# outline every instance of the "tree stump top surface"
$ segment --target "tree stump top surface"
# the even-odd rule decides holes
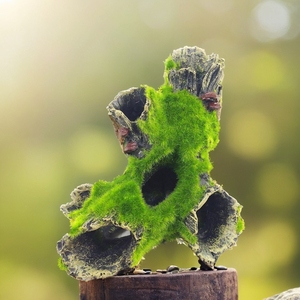
[[[149,299],[153,300],[166,299],[188,299],[192,300],[196,299],[211,300],[238,300],[238,294],[237,273],[235,269],[229,268],[228,270],[210,271],[201,271],[181,272],[174,274],[129,275],[117,276],[105,279],[101,279],[84,282],[80,280],[80,300],[109,300],[116,299],[120,300],[133,299]]]

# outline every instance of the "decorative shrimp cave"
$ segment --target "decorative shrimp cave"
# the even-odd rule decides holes
[[[123,152],[128,158],[128,164],[123,174],[115,178],[112,182],[100,181],[93,184],[81,184],[71,194],[71,202],[61,206],[61,211],[70,221],[70,232],[64,235],[57,245],[57,250],[60,256],[59,267],[76,279],[86,281],[123,274],[131,274],[138,266],[144,255],[155,247],[164,242],[175,240],[188,246],[197,257],[202,270],[213,269],[218,258],[224,251],[233,247],[244,228],[244,222],[240,215],[242,206],[209,176],[212,166],[209,155],[219,142],[220,116],[222,104],[222,82],[224,74],[224,60],[215,54],[207,55],[203,49],[196,47],[186,47],[175,50],[165,61],[164,84],[157,90],[145,85],[120,92],[108,106],[108,113]]]

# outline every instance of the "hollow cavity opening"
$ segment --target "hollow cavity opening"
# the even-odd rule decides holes
[[[222,226],[226,226],[228,223],[228,218],[232,212],[226,197],[223,193],[217,192],[210,196],[205,204],[196,212],[198,220],[198,239],[206,243],[210,243],[214,241],[219,235],[220,230]]]
[[[136,121],[141,115],[144,110],[144,107],[146,103],[145,89],[143,88],[132,89],[131,93],[125,94],[122,95],[117,98],[114,104],[115,108],[123,112],[126,117],[131,121]]]
[[[172,193],[175,188],[177,184],[178,180],[177,176],[173,169],[169,167],[161,167],[154,172],[144,183],[142,187],[142,191],[143,197],[146,203],[150,206],[155,206],[163,201]]]
[[[104,226],[94,231],[84,233],[75,238],[73,242],[74,244],[74,249],[81,260],[86,260],[92,267],[96,268],[100,265],[111,265],[112,267],[118,262],[114,261],[117,256],[121,258],[124,253],[128,251],[131,252],[134,247],[135,243],[135,239],[131,232],[122,228],[115,226],[111,224],[111,225]]]

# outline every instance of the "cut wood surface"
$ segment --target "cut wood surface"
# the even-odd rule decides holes
[[[176,274],[162,274],[140,275],[133,275],[115,276],[110,278],[93,280],[85,282],[80,280],[80,300],[120,300],[133,299],[138,300],[143,299],[160,300],[158,299],[187,300],[238,300],[238,291],[237,274],[235,269],[230,268],[229,270],[208,271],[180,272]]]

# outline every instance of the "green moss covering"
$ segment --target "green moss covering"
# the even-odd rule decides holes
[[[205,188],[199,184],[199,175],[210,172],[212,168],[208,153],[215,148],[219,140],[219,134],[220,126],[216,113],[207,111],[200,100],[185,90],[174,93],[167,79],[169,70],[177,67],[175,62],[169,57],[165,63],[165,83],[158,90],[145,86],[147,97],[151,102],[147,120],[139,120],[137,124],[148,137],[152,148],[141,160],[131,155],[128,159],[128,165],[123,175],[117,177],[111,182],[99,181],[94,184],[90,196],[84,203],[82,208],[73,212],[69,216],[71,220],[71,229],[70,234],[74,237],[82,232],[81,226],[92,217],[104,223],[105,218],[112,218],[115,223],[128,228],[134,232],[142,226],[143,234],[138,246],[133,253],[132,266],[137,265],[145,254],[163,241],[170,241],[180,237],[192,244],[196,242],[196,237],[188,230],[183,221],[203,196]],[[143,198],[141,188],[146,174],[151,173],[157,164],[172,168],[178,177],[178,182],[173,192],[162,202],[157,206],[149,207]]]
[[[165,86],[169,85],[168,75],[170,71],[170,70],[174,69],[178,70],[180,68],[180,64],[175,62],[172,58],[171,54],[165,61],[164,63],[165,67],[164,76],[164,84]]]
[[[236,230],[237,234],[241,234],[245,228],[245,223],[242,217],[241,218],[241,214],[242,206],[239,206],[238,211],[238,218],[236,226]]]
[[[67,271],[67,267],[63,262],[62,258],[60,257],[58,260],[58,265],[59,269],[63,271]]]
[[[172,58],[171,54],[165,61],[164,63],[165,65],[165,71],[168,72],[172,69],[178,68],[177,67],[177,65]]]

